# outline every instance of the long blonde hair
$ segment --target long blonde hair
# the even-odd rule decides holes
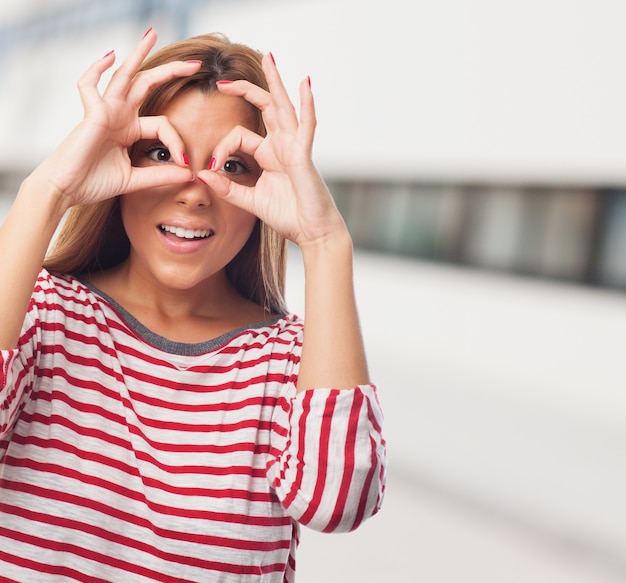
[[[267,85],[261,66],[261,54],[247,46],[231,42],[222,34],[207,34],[177,42],[163,48],[147,59],[141,67],[141,71],[175,60],[201,60],[203,64],[198,72],[188,77],[176,78],[151,90],[140,109],[139,115],[157,115],[177,94],[195,88],[206,93],[217,91],[215,81],[245,79],[265,89]],[[96,203],[71,208],[44,262],[44,267],[54,273],[79,275],[112,267],[124,261],[129,255],[130,245],[121,221],[119,197]],[[274,313],[283,315],[286,311],[284,296],[287,244],[285,239],[259,219],[250,237],[242,249],[226,268],[229,279],[240,294]],[[258,126],[257,131],[261,136],[266,133],[261,114],[257,110]]]

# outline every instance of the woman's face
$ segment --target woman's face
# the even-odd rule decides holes
[[[144,278],[152,278],[169,288],[190,289],[209,280],[212,276],[222,271],[241,249],[248,239],[256,222],[256,217],[215,196],[207,185],[196,179],[183,185],[168,185],[123,196],[121,203],[122,220],[131,245],[129,260],[131,269],[141,271]],[[242,99],[213,92],[207,95],[198,90],[191,90],[176,97],[163,112],[182,138],[190,168],[195,172],[209,167],[215,145],[237,124],[253,130],[257,127],[257,118],[251,105]],[[235,181],[247,185],[254,185],[261,171],[252,157],[239,151],[230,157],[220,171]],[[133,165],[142,167],[174,163],[168,151],[158,139],[141,140],[133,148]]]

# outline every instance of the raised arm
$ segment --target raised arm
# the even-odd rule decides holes
[[[301,248],[305,274],[305,322],[303,348],[297,390],[320,387],[345,389],[370,382],[353,287],[352,242],[347,232],[337,232],[325,240]]]
[[[156,34],[150,29],[128,58],[114,74],[103,94],[99,93],[97,86],[103,73],[113,65],[116,57],[112,51],[91,65],[77,84],[84,109],[84,118],[48,159],[38,166],[22,184],[15,201],[0,231],[0,255],[3,271],[0,283],[0,349],[10,349],[16,346],[34,284],[53,235],[66,210],[74,205],[95,203],[120,194],[159,184],[185,182],[193,179],[193,173],[185,166],[182,141],[171,125],[162,117],[138,118],[138,110],[149,89],[174,77],[192,74],[200,67],[198,62],[175,62],[137,74],[137,70],[156,41]],[[178,164],[146,169],[132,168],[127,148],[141,138],[158,136],[170,149]]]
[[[351,238],[328,189],[312,161],[312,147],[316,123],[314,104],[309,78],[300,84],[300,115],[299,119],[282,82],[271,55],[265,55],[263,65],[270,91],[266,92],[246,81],[218,82],[219,90],[225,94],[241,96],[261,110],[268,135],[264,137],[238,127],[215,149],[215,168],[219,168],[228,155],[239,149],[253,155],[263,170],[255,188],[241,186],[214,172],[200,171],[198,176],[227,200],[255,214],[277,231],[301,248],[305,272],[305,332],[298,384],[298,391],[318,387],[347,389],[369,382],[353,287]]]

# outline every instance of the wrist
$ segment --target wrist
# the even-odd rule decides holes
[[[32,204],[33,212],[37,209],[49,219],[53,223],[58,224],[70,206],[67,199],[59,189],[54,186],[52,182],[44,177],[39,175],[38,168],[30,175],[24,179],[17,194],[17,199],[23,200],[28,204]]]
[[[325,235],[314,240],[303,242],[298,245],[300,249],[304,261],[318,257],[352,257],[353,249],[353,244],[351,236],[344,223],[340,228],[335,229]]]

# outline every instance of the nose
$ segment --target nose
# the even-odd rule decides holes
[[[198,209],[210,206],[212,198],[209,187],[195,176],[191,182],[186,183],[180,187],[175,196],[176,202],[191,209]]]

